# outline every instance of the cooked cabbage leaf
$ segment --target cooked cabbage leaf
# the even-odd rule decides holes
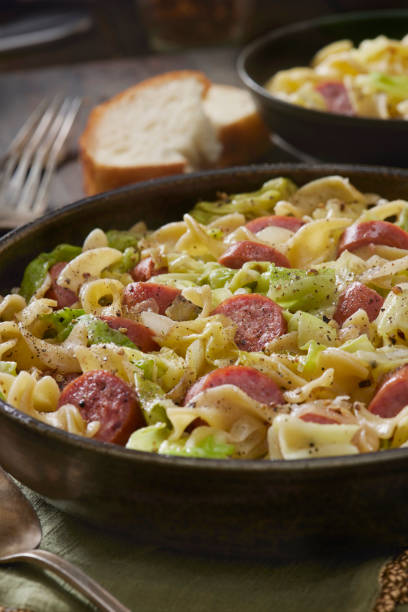
[[[48,253],[44,252],[39,255],[29,263],[25,270],[20,288],[20,293],[28,302],[35,292],[40,288],[46,277],[48,270],[55,264],[63,261],[68,262],[78,256],[82,251],[81,247],[65,244],[60,244],[52,251]]]
[[[233,213],[242,213],[248,220],[261,216],[271,214],[276,204],[280,200],[287,200],[296,192],[297,188],[295,184],[289,179],[280,177],[265,182],[259,190],[253,192],[236,194],[223,197],[214,202],[202,201],[197,203],[190,213],[199,223],[206,225],[222,216]]]

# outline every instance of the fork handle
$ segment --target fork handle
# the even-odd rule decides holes
[[[42,550],[33,550],[31,551],[23,552],[10,555],[1,559],[2,563],[18,561],[27,561],[50,570],[58,575],[84,595],[101,610],[105,612],[131,612],[106,590],[99,584],[79,569],[61,557],[53,553]]]

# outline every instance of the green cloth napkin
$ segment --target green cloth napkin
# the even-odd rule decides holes
[[[220,559],[169,551],[153,544],[149,546],[141,545],[128,538],[114,535],[88,525],[59,511],[46,503],[33,493],[24,489],[39,515],[44,530],[41,548],[59,554],[97,580],[134,612],[308,612],[371,612],[378,590],[378,572],[387,559],[350,556],[339,558],[334,551],[332,557],[305,559],[285,563]],[[34,612],[84,612],[94,609],[81,596],[54,575],[26,564],[18,564],[0,568],[0,606],[28,608]],[[397,611],[408,610],[408,606],[400,606]]]

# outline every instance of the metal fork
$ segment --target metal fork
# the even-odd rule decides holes
[[[28,118],[14,138],[0,162],[3,173],[0,179],[0,227],[9,228],[31,221],[45,212],[47,205],[50,180],[59,160],[60,155],[65,142],[70,132],[81,103],[79,98],[67,98],[55,97],[50,104],[44,100]]]

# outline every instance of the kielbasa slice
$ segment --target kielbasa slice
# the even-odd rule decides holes
[[[110,328],[120,331],[126,335],[141,351],[146,352],[155,351],[160,349],[159,345],[153,339],[154,335],[152,331],[147,327],[139,323],[123,317],[105,316],[101,316],[100,318],[109,325]]]
[[[251,232],[256,233],[268,227],[273,226],[281,227],[289,230],[295,232],[303,225],[304,225],[304,221],[298,218],[289,216],[272,215],[270,216],[264,216],[254,219],[246,224],[246,226]]]
[[[368,407],[368,410],[384,418],[391,418],[397,415],[404,407],[408,405],[408,364],[390,374],[380,386]]]
[[[188,403],[199,393],[207,389],[222,385],[229,384],[237,386],[249,396],[261,403],[271,405],[284,403],[283,395],[277,384],[267,376],[259,371],[253,368],[245,366],[228,366],[226,367],[217,369],[202,377],[192,385],[187,394],[184,401],[184,406]]]
[[[404,249],[408,249],[408,233],[399,227],[389,222],[383,221],[368,221],[352,225],[345,230],[342,235],[339,244],[339,256],[344,250],[353,251],[369,244],[376,244],[389,246]]]
[[[78,301],[78,298],[74,292],[57,284],[57,279],[62,270],[64,269],[68,262],[58,262],[51,267],[49,271],[50,276],[52,281],[51,286],[46,293],[44,297],[58,301],[57,302],[58,308],[70,307],[73,304]]]
[[[330,112],[348,115],[356,115],[346,88],[340,81],[328,81],[323,83],[316,85],[315,89],[321,94],[325,101],[329,112]]]
[[[176,297],[182,293],[179,289],[156,283],[146,282],[134,282],[126,286],[123,295],[123,303],[129,308],[147,300],[153,299],[157,304],[159,314],[165,314],[166,309],[170,306]]]
[[[310,422],[320,424],[337,424],[339,423],[335,420],[329,417],[322,415],[314,413],[306,413],[302,415],[301,414],[300,419],[306,422]]]
[[[145,425],[144,417],[134,390],[120,378],[106,370],[93,370],[85,373],[78,377],[67,385],[62,392],[58,403],[59,407],[70,403],[77,407],[83,419],[88,423],[92,421],[100,421],[100,427],[95,436],[96,439],[121,445],[125,445],[131,433],[137,429]]]
[[[262,351],[266,344],[287,332],[287,326],[282,309],[276,302],[264,296],[257,294],[243,294],[233,296],[220,303],[211,314],[222,314],[228,317],[236,324],[237,328],[235,336],[235,342],[240,350],[251,351]]]
[[[168,267],[163,267],[157,268],[154,261],[152,257],[147,257],[134,266],[130,272],[130,274],[135,281],[147,281],[153,276],[166,273],[168,272]]]
[[[333,319],[341,326],[347,318],[356,312],[360,308],[366,311],[370,321],[372,321],[377,317],[385,300],[374,290],[367,287],[363,284],[358,282],[353,282],[346,290],[340,294]]]
[[[218,260],[220,264],[233,269],[240,269],[244,263],[252,261],[264,261],[271,262],[282,267],[290,267],[290,264],[286,256],[281,253],[276,249],[270,246],[250,241],[241,241],[231,245]]]

